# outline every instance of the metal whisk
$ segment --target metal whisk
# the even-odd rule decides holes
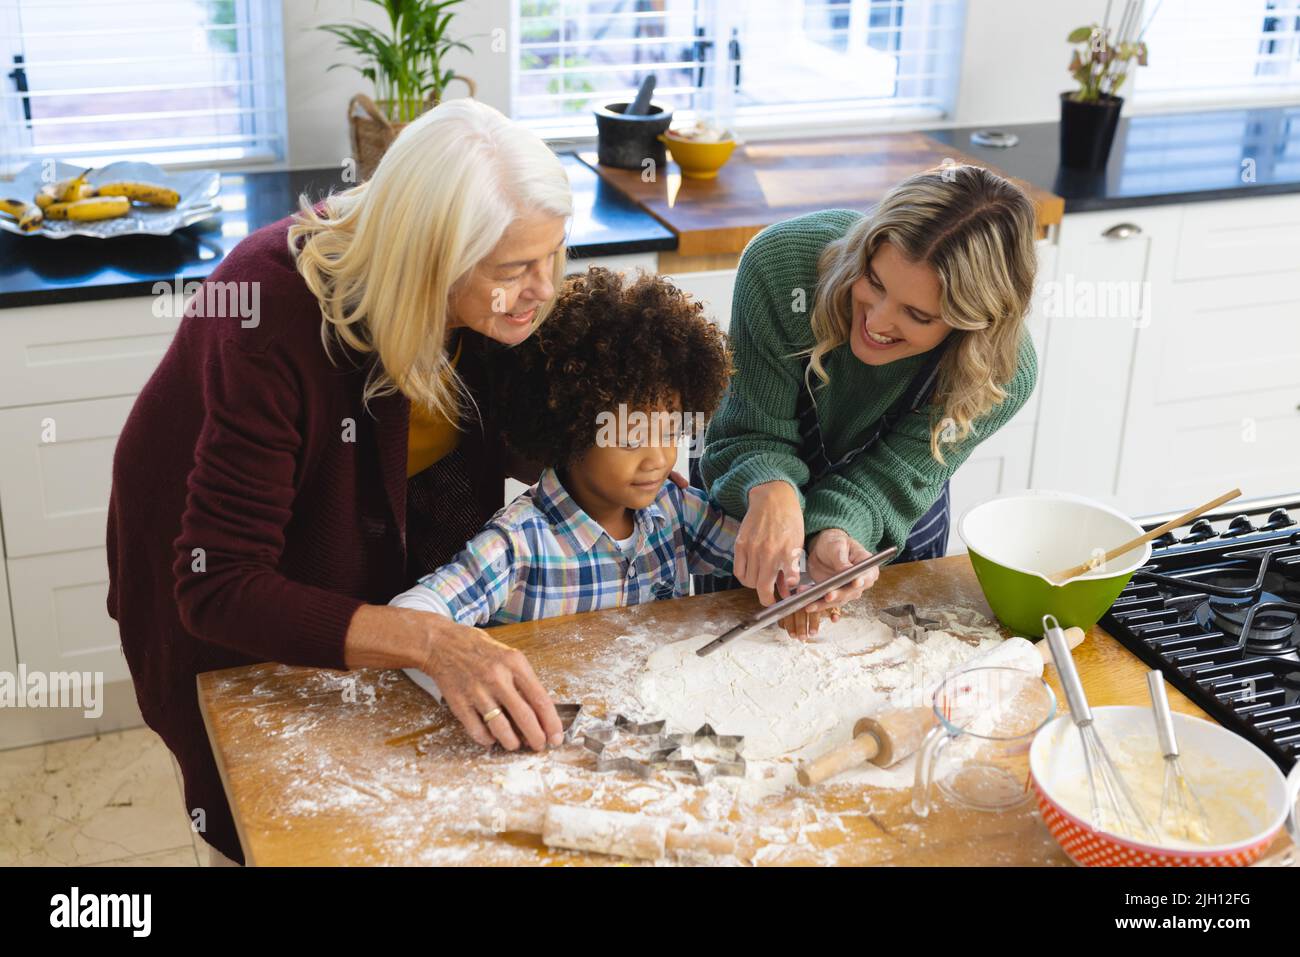
[[[1156,835],[1135,801],[1126,783],[1111,759],[1099,735],[1065,636],[1054,615],[1043,615],[1044,635],[1049,644],[1073,722],[1079,732],[1088,780],[1091,805],[1091,822],[1094,828],[1123,836],[1136,837],[1155,842]]]
[[[1210,829],[1209,819],[1196,793],[1184,773],[1163,676],[1159,670],[1148,671],[1147,680],[1154,714],[1157,733],[1165,762],[1163,786],[1158,826],[1161,831],[1172,836],[1203,843],[1209,841]]]

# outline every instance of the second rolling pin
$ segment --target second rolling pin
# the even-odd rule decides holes
[[[548,804],[540,807],[500,808],[482,813],[481,822],[498,833],[512,831],[539,835],[547,846],[646,860],[660,860],[672,854],[687,852],[704,853],[715,856],[726,856],[735,852],[735,841],[725,833],[686,831],[669,820],[646,815],[558,804]]]
[[[936,720],[932,707],[890,709],[859,719],[854,726],[852,740],[799,767],[797,775],[800,784],[811,787],[848,770],[870,762],[879,767],[889,767],[916,752]],[[996,667],[1007,648],[1029,643],[1022,639],[1012,638],[993,649],[988,655],[968,662],[967,667]],[[1070,648],[1077,647],[1084,639],[1084,632],[1077,627],[1066,630],[1065,635]],[[1051,653],[1045,641],[1031,646],[1044,663]]]

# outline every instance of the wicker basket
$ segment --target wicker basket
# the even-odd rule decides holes
[[[376,102],[364,94],[355,94],[349,102],[348,111],[349,132],[352,154],[357,166],[357,181],[361,182],[370,178],[386,150],[408,123],[394,123],[388,120],[385,108],[388,104],[384,101]],[[468,95],[473,99],[477,91],[475,82],[468,77],[456,75],[451,79],[463,81],[468,88]],[[440,99],[435,97],[426,102],[423,112],[438,105]]]

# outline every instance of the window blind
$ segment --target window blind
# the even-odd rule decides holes
[[[1294,102],[1300,95],[1300,0],[1159,0],[1145,0],[1149,22],[1145,38],[1150,48],[1149,65],[1135,70],[1131,93],[1134,103],[1144,110],[1183,105],[1193,106],[1264,101]]]
[[[942,117],[952,108],[959,68],[964,20],[964,0],[513,0],[512,115],[549,136],[593,134],[592,109],[610,102],[630,101],[645,73],[657,74],[656,102],[671,106],[679,117],[705,115],[739,130],[880,116]]]
[[[0,97],[0,163],[8,173],[33,160],[55,159],[87,167],[126,158],[178,165],[283,158],[285,122],[280,0],[27,0],[0,0],[0,53],[4,64]]]

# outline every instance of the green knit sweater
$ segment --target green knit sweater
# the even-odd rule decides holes
[[[734,517],[744,516],[751,487],[775,480],[786,480],[798,490],[808,536],[827,528],[841,528],[870,551],[896,544],[901,550],[913,525],[939,497],[943,485],[976,446],[1008,421],[1029,398],[1036,380],[1037,358],[1027,331],[1021,342],[1018,367],[1001,404],[973,423],[973,432],[962,442],[944,446],[945,465],[937,462],[930,453],[930,431],[940,412],[932,405],[904,415],[872,448],[810,488],[810,468],[800,458],[796,402],[802,386],[803,358],[794,354],[815,344],[810,324],[819,256],[828,243],[843,236],[863,213],[831,208],[767,227],[748,244],[741,258],[735,283],[730,331],[736,369],[721,406],[708,427],[701,467],[707,490]],[[813,375],[819,421],[829,458],[834,461],[863,442],[871,426],[889,407],[924,361],[923,354],[872,367],[857,359],[846,342],[823,359],[830,381],[822,389]]]

